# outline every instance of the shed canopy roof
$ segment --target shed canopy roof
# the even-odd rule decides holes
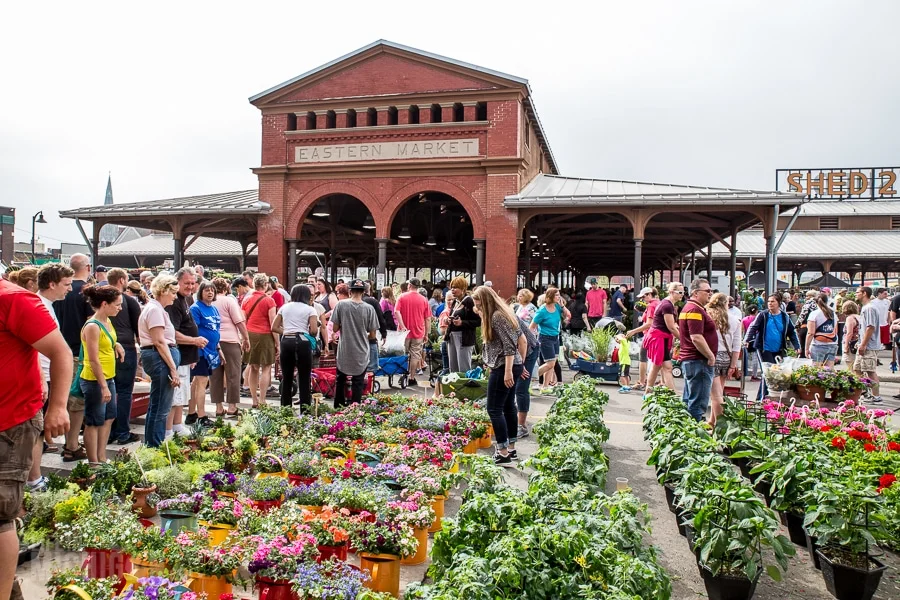
[[[154,216],[177,215],[205,213],[229,215],[248,214],[266,214],[272,209],[268,204],[259,200],[258,189],[157,200],[143,202],[96,206],[60,211],[60,216],[66,218],[98,218],[103,217],[116,218],[122,216],[136,217],[141,216]]]
[[[855,201],[821,201],[813,200],[804,204],[801,209],[801,216],[900,216],[900,201],[863,200]]]
[[[99,257],[126,256],[161,257],[173,257],[173,237],[171,233],[157,233],[124,242],[99,249]],[[191,243],[184,251],[186,257],[241,257],[241,244],[237,241],[205,237],[201,236]],[[254,248],[247,255],[255,255],[258,251]]]
[[[819,261],[825,259],[897,259],[897,248],[900,248],[900,230],[870,231],[846,231],[792,230],[787,236],[778,253],[778,259],[794,259]],[[766,254],[765,238],[761,230],[748,230],[737,234],[737,257],[763,258]],[[719,242],[713,245],[713,258],[730,258],[730,251]]]
[[[660,205],[722,205],[737,204],[798,206],[806,199],[803,195],[793,193],[650,183],[640,182],[578,178],[540,174],[519,193],[506,197],[504,205],[509,208],[540,207],[571,207],[607,205],[639,205],[643,206]]]

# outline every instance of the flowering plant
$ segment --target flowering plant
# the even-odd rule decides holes
[[[281,459],[273,454],[265,454],[253,460],[253,467],[256,472],[261,473],[278,473],[284,470]]]
[[[348,479],[330,484],[326,487],[326,503],[333,506],[347,508],[351,510],[365,510],[374,514],[392,495],[389,490],[380,483]]]
[[[405,500],[388,502],[385,510],[379,514],[384,521],[406,525],[415,528],[428,528],[434,521],[436,516],[425,494],[421,492],[414,492],[406,496]]]
[[[413,468],[408,465],[399,465],[391,463],[382,462],[372,468],[372,474],[375,479],[384,480],[392,480],[401,483],[406,478],[413,476],[415,472]]]
[[[170,546],[169,553],[170,563],[177,569],[209,576],[222,576],[232,582],[236,571],[244,561],[246,551],[239,543],[225,543],[213,547],[209,547],[208,533],[206,529],[201,527],[196,531],[181,531],[175,539],[175,543]]]
[[[283,499],[285,492],[289,485],[286,479],[279,477],[254,478],[250,476],[241,476],[239,479],[240,493],[244,496],[253,501],[270,501]]]
[[[157,507],[160,512],[169,511],[173,511],[189,513],[196,513],[200,510],[205,493],[201,492],[196,492],[192,494],[181,494],[173,498],[160,501]]]
[[[314,444],[314,450],[320,453],[327,448],[335,448],[339,449],[348,455],[351,449],[351,440],[347,438],[340,438],[331,434],[327,434],[319,437]]]
[[[372,468],[362,462],[349,459],[344,460],[342,464],[340,459],[337,461],[332,461],[328,469],[330,476],[334,479],[366,479],[372,476]]]
[[[877,491],[880,495],[885,488],[889,488],[897,481],[897,477],[892,474],[883,474],[879,479],[879,483]]]
[[[195,592],[185,591],[185,587],[181,583],[171,581],[163,577],[153,576],[138,579],[136,584],[128,587],[119,598],[123,600],[196,600],[207,597],[205,593],[199,596]]]
[[[82,514],[70,523],[58,523],[57,528],[57,539],[63,548],[73,551],[80,551],[86,548],[99,549],[121,549],[134,541],[142,528],[128,505],[106,502],[95,506],[90,510]]]
[[[847,394],[864,390],[871,384],[871,380],[859,377],[850,371],[841,369],[843,370],[836,370],[831,372],[827,380],[827,388]]]
[[[118,577],[113,577],[90,579],[78,567],[59,571],[55,571],[47,581],[46,586],[49,594],[54,598],[60,600],[82,600],[83,597],[70,590],[62,589],[70,585],[76,585],[81,588],[94,600],[112,600],[116,595],[116,589],[119,582]]]
[[[360,552],[366,552],[374,554],[390,554],[402,557],[409,557],[416,553],[418,543],[413,531],[408,525],[379,520],[374,523],[360,520],[355,522],[350,534],[353,546]]]
[[[342,544],[349,539],[349,530],[354,523],[368,516],[370,513],[363,513],[357,517],[351,517],[349,509],[340,509],[336,512],[329,506],[325,506],[320,513],[313,513],[309,511],[303,511],[302,518],[304,525],[308,527],[317,544],[333,546]]]
[[[248,567],[249,572],[259,577],[265,577],[278,580],[290,580],[302,564],[314,561],[319,554],[316,545],[316,539],[309,532],[297,535],[290,540],[283,536],[277,536],[271,539],[267,539],[259,535],[251,536],[247,539],[250,556]]]
[[[362,434],[363,424],[359,419],[347,420],[344,415],[329,415],[323,419],[324,423],[328,426],[327,433],[338,438],[351,439],[351,440],[360,439]]]
[[[328,486],[317,483],[311,483],[313,484],[288,487],[285,493],[285,498],[299,505],[314,506],[321,506],[327,502],[328,497],[327,492]]]
[[[363,583],[370,578],[369,574],[354,568],[342,561],[331,559],[320,564],[313,562],[302,564],[292,578],[292,589],[299,598],[315,598],[319,600],[340,600],[355,599],[362,589]]]
[[[203,520],[209,523],[231,525],[236,525],[238,521],[244,516],[245,510],[245,506],[241,501],[225,497],[219,497],[215,495],[210,495],[204,499],[200,510],[198,514],[199,519]]]
[[[233,493],[237,491],[236,477],[234,474],[224,470],[219,470],[210,472],[203,476],[204,482],[213,490],[220,492],[226,492]]]
[[[794,370],[790,377],[793,384],[808,387],[817,387],[828,388],[827,383],[833,370],[827,368],[810,365],[803,365]]]
[[[167,560],[167,550],[172,544],[174,539],[170,532],[166,531],[162,531],[157,527],[143,527],[121,548],[133,558],[137,558],[143,562],[149,562],[162,563]]]
[[[300,452],[289,455],[284,463],[284,468],[289,474],[302,477],[318,477],[323,468],[323,460],[319,455],[308,452]]]

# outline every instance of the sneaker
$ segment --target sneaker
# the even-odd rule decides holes
[[[896,399],[900,399],[900,393],[897,394],[892,396],[892,398]]]
[[[416,387],[419,385],[416,379],[412,378],[411,377],[408,381],[407,386],[410,387]]]
[[[420,368],[420,369],[417,370],[416,373],[417,376],[423,376],[424,374],[424,370]]]
[[[529,436],[529,431],[527,427],[519,425],[517,429],[517,439],[523,439]]]
[[[112,440],[111,444],[112,443],[116,445],[123,445],[140,441],[140,436],[131,432],[126,438]]]
[[[172,431],[180,435],[184,435],[188,434],[190,430],[183,424],[174,424]]]
[[[184,423],[186,425],[191,425],[198,421],[198,417],[197,413],[189,413],[186,417]]]
[[[898,364],[896,361],[892,361],[890,365],[890,369],[892,373],[896,372],[898,369]]]
[[[883,402],[883,398],[880,396],[872,396],[869,400],[869,402],[875,403],[879,403]]]
[[[618,393],[628,393],[632,391],[632,388],[629,386],[621,386],[618,391],[620,392]]]
[[[508,451],[509,458],[513,461],[518,461],[517,450],[513,449],[512,449]]]
[[[46,477],[42,476],[37,480],[33,483],[28,481],[25,486],[26,490],[30,492],[42,492],[46,491],[49,481]]]
[[[504,456],[498,452],[498,453],[494,455],[494,464],[500,466],[507,467],[511,467],[513,462],[512,455]]]
[[[214,426],[214,422],[207,416],[205,416],[200,418],[199,417],[198,421],[202,427],[206,428],[210,428]]]

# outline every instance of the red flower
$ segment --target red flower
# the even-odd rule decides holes
[[[892,441],[888,442],[888,450],[892,451],[896,451],[900,452],[900,443]]]
[[[876,492],[880,493],[883,489],[891,487],[897,479],[896,475],[890,474],[883,474],[879,479],[879,485]]]
[[[831,444],[833,448],[837,448],[844,451],[846,444],[846,440],[839,436],[837,436],[832,439]]]
[[[864,450],[867,452],[872,452],[876,450],[876,446],[875,445],[870,443],[866,443],[865,445],[864,443]]]
[[[861,441],[872,441],[872,436],[867,432],[860,431],[856,430],[852,430],[847,434],[852,438]]]
[[[821,432],[827,432],[831,430],[831,427],[827,425],[824,425],[819,428],[820,433]]]

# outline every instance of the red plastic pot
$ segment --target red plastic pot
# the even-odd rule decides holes
[[[338,545],[318,545],[317,547],[320,553],[320,557],[316,560],[320,563],[328,560],[328,559],[333,557],[341,561],[346,562],[348,553],[348,546],[345,542]]]
[[[82,564],[82,570],[87,566],[88,578],[95,579],[117,576],[119,580],[116,591],[118,594],[125,586],[125,580],[123,574],[132,572],[132,563],[129,555],[117,550],[96,549],[86,548],[87,557]]]
[[[281,507],[283,500],[279,498],[278,500],[264,501],[260,501],[250,500],[251,506],[264,513],[274,508]]]
[[[319,479],[316,477],[306,477],[288,474],[288,480],[291,485],[297,487],[301,485],[310,485]]]
[[[258,590],[258,600],[300,600],[298,595],[292,589],[292,582],[285,580],[274,580],[269,578],[257,576],[256,581],[256,586]]]

